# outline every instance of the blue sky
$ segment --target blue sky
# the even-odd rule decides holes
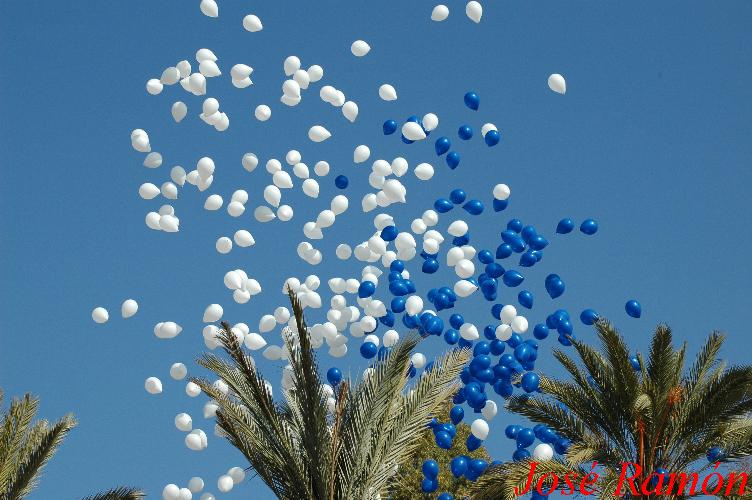
[[[285,303],[280,288],[287,276],[354,277],[358,265],[337,261],[332,252],[339,242],[357,243],[370,236],[371,218],[358,211],[369,167],[352,165],[352,149],[363,142],[371,147],[372,159],[405,156],[412,166],[425,160],[435,165],[437,174],[427,185],[407,176],[408,205],[388,209],[403,227],[456,186],[490,205],[492,185],[503,181],[513,188],[510,209],[468,220],[476,248],[494,248],[508,218],[518,217],[552,239],[543,261],[528,273],[525,285],[537,295],[531,325],[559,306],[577,313],[587,306],[612,319],[636,349],[644,350],[654,325],[666,321],[694,351],[713,328],[730,337],[723,354],[729,362],[745,362],[746,327],[752,271],[747,260],[752,238],[748,193],[751,179],[752,53],[748,48],[752,4],[743,1],[713,2],[486,2],[483,21],[476,25],[464,16],[464,3],[448,3],[452,14],[445,23],[430,22],[431,2],[288,2],[282,10],[276,3],[220,2],[219,20],[200,15],[197,2],[80,2],[14,2],[4,5],[0,23],[0,145],[3,179],[0,188],[0,256],[0,384],[8,396],[31,392],[41,397],[40,415],[52,419],[72,410],[80,420],[31,499],[71,498],[120,483],[140,485],[157,497],[166,483],[182,484],[199,474],[216,494],[216,478],[244,460],[211,432],[213,424],[201,418],[202,397],[190,401],[167,373],[173,361],[191,362],[203,351],[201,314],[208,303],[222,303],[227,320],[255,325],[260,316]],[[324,158],[333,166],[318,200],[307,200],[297,191],[286,198],[297,211],[291,223],[260,226],[250,215],[268,179],[262,167],[250,175],[239,166],[244,152],[281,159],[295,147],[309,166]],[[224,72],[239,61],[253,66],[254,86],[240,92],[225,77],[208,85],[232,120],[229,131],[219,135],[196,118],[202,101],[173,86],[157,97],[146,95],[144,83],[203,46],[213,49]],[[162,202],[141,200],[136,193],[141,182],[165,182],[172,164],[190,168],[205,154],[217,162],[216,182],[205,194],[187,187],[173,204],[181,219],[180,234],[148,231],[142,219]],[[383,120],[437,112],[440,134],[452,137],[464,160],[451,172],[426,143],[407,146],[380,133]],[[324,263],[313,269],[294,255],[303,223],[328,206],[338,173],[349,175],[351,208],[317,245],[326,254]],[[280,105],[283,59],[292,54],[324,67],[325,75],[296,109]],[[266,291],[247,305],[235,305],[221,281],[224,272],[241,266],[262,283]],[[201,209],[206,194],[229,195],[242,186],[252,197],[241,220]],[[185,410],[210,437],[210,448],[199,454],[187,450],[172,417]],[[316,95],[321,84],[334,85],[359,104],[360,116],[354,125]],[[129,135],[133,128],[144,128],[166,163],[157,171],[141,167],[142,156],[130,148]],[[504,138],[498,148],[486,148],[478,138],[460,145],[455,129],[466,122],[478,129],[487,121],[497,124]],[[218,256],[213,241],[242,227],[252,230],[258,245]],[[595,217],[602,227],[596,236],[552,234],[558,219]],[[500,414],[487,444],[495,457],[507,459],[513,450],[502,429],[516,418]],[[554,303],[544,295],[543,277],[557,271],[567,283],[567,293]],[[158,341],[152,333],[154,323],[167,320],[179,321],[185,331],[173,341]],[[483,300],[470,300],[462,309],[468,319],[482,326],[492,319]],[[321,365],[361,370],[356,339],[346,360],[335,360],[322,353]],[[257,478],[234,489],[228,498],[267,498]],[[309,142],[305,132],[313,124],[327,125],[334,137],[321,145]],[[554,71],[565,75],[569,89],[564,97],[547,90],[546,77]],[[549,375],[560,373],[549,356],[554,338],[544,342],[538,368]],[[170,119],[170,105],[179,98],[189,105],[189,117],[178,126]],[[152,375],[161,377],[166,389],[159,398],[145,394],[142,381]],[[140,313],[126,321],[119,317],[120,302],[131,297],[140,301]],[[261,33],[245,33],[240,22],[247,13],[256,13],[265,25]],[[629,298],[640,299],[644,312],[641,320],[627,318],[622,305]],[[366,58],[355,59],[348,48],[355,39],[367,40],[373,49]],[[376,90],[385,81],[397,87],[399,101],[379,101]],[[110,309],[111,322],[98,327],[89,316],[97,304]],[[251,110],[263,102],[274,108],[270,122],[254,121]],[[470,89],[482,96],[477,113],[464,107],[461,96]],[[278,385],[281,365],[260,360],[261,369]],[[451,278],[441,273],[422,281],[424,291]],[[433,355],[444,348],[435,338],[422,350]],[[577,322],[576,333],[584,339],[594,334]],[[499,298],[512,303],[516,290]]]

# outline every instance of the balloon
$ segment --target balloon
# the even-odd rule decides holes
[[[492,147],[497,145],[500,141],[500,133],[496,130],[491,130],[486,133],[484,137],[484,141],[488,147]]]
[[[464,204],[462,208],[472,215],[479,215],[484,211],[484,206],[482,202],[478,200],[473,199],[468,201]]]
[[[434,173],[433,166],[427,163],[422,163],[417,165],[414,170],[415,176],[419,179],[424,181],[429,180],[433,177]]]
[[[551,90],[555,92],[563,95],[566,91],[566,84],[565,80],[563,76],[559,74],[551,74],[548,78],[548,85]]]
[[[370,156],[370,149],[365,145],[360,145],[355,148],[353,155],[353,159],[354,163],[361,163],[366,161]]]
[[[640,318],[642,310],[641,305],[638,301],[634,300],[629,300],[625,305],[625,310],[630,317],[636,318]]]
[[[91,316],[93,320],[97,323],[101,324],[107,322],[109,318],[109,313],[105,308],[101,307],[96,307],[92,312]]]
[[[637,356],[630,356],[629,361],[634,371],[640,371],[641,367],[639,359]]]
[[[524,277],[518,272],[514,270],[508,270],[503,274],[502,279],[505,285],[509,287],[515,287],[520,285],[524,281]]]
[[[520,305],[528,309],[532,309],[534,298],[532,293],[526,290],[524,290],[518,293],[518,301]]]
[[[359,110],[357,104],[352,101],[346,101],[342,108],[342,112],[345,117],[352,123],[354,123],[358,115]]]
[[[463,125],[459,127],[458,132],[458,136],[463,140],[469,140],[473,135],[473,128],[468,125]]]
[[[225,493],[231,491],[234,485],[234,482],[231,476],[227,475],[223,475],[218,478],[217,487],[220,492]]]
[[[437,500],[454,500],[454,496],[447,492],[444,492],[437,496]]]
[[[423,475],[427,478],[436,479],[439,473],[439,464],[435,460],[429,459],[424,461],[422,465],[422,469]]]
[[[558,275],[554,274],[549,274],[546,278],[545,283],[545,287],[547,292],[552,299],[554,299],[560,296],[564,293],[565,289],[565,284]]]
[[[243,468],[239,467],[233,467],[228,470],[227,474],[232,478],[234,484],[238,484],[242,482],[245,478],[246,474]]]
[[[580,226],[580,231],[587,235],[594,235],[598,230],[598,226],[597,222],[591,219],[585,219]]]
[[[218,6],[215,0],[201,0],[200,7],[201,12],[206,16],[214,18],[218,17]]]
[[[396,91],[392,85],[386,84],[382,84],[379,88],[378,94],[381,99],[385,101],[393,101],[397,99],[397,95]]]
[[[476,23],[480,22],[483,12],[482,5],[478,2],[474,0],[468,2],[466,6],[466,16]]]
[[[409,140],[414,141],[422,140],[426,138],[426,134],[421,125],[418,123],[411,121],[407,121],[402,127],[401,131],[403,136]]]
[[[317,143],[322,142],[330,137],[331,137],[331,133],[324,127],[319,125],[315,125],[309,129],[308,136],[310,140]]]
[[[528,428],[522,428],[517,432],[516,437],[516,442],[518,446],[522,448],[526,448],[532,444],[535,440],[535,436],[533,430]]]
[[[707,452],[706,456],[709,463],[714,463],[722,459],[723,455],[723,452],[721,448],[716,446],[717,447],[711,447]]]
[[[327,372],[326,376],[328,381],[330,385],[335,386],[342,380],[342,374],[340,370],[335,367],[331,367]]]
[[[506,200],[510,197],[511,189],[505,184],[496,184],[493,189],[493,195],[494,199],[499,200]]]
[[[421,483],[421,491],[424,493],[430,493],[436,491],[438,488],[438,483],[437,479],[428,478],[424,478]]]
[[[454,169],[459,165],[460,161],[460,154],[454,151],[450,151],[452,152],[449,152],[446,158],[446,162],[450,169]]]
[[[121,314],[123,318],[129,318],[136,314],[138,310],[138,304],[135,300],[131,299],[127,299],[122,303],[121,308]]]
[[[162,383],[158,378],[154,377],[148,377],[145,382],[145,389],[148,393],[153,395],[162,393]]]
[[[363,358],[367,359],[371,359],[377,354],[378,348],[374,343],[370,342],[364,342],[360,347],[360,353]]]
[[[335,179],[335,186],[340,189],[345,189],[347,188],[349,183],[349,179],[344,175],[338,175]]]
[[[385,135],[390,135],[394,133],[397,129],[398,125],[396,121],[394,120],[388,120],[384,122],[382,127],[384,136]]]
[[[468,468],[468,457],[462,455],[453,458],[450,462],[450,469],[453,475],[458,478],[463,476],[466,472]]]
[[[474,92],[470,91],[464,95],[464,102],[467,107],[473,110],[479,110],[480,99],[478,95]]]
[[[466,442],[466,446],[467,450],[471,452],[474,451],[480,447],[482,443],[482,441],[472,434],[470,434],[467,439]]]
[[[488,424],[485,420],[481,419],[475,419],[471,425],[471,429],[472,435],[481,440],[485,440],[488,436],[489,432],[489,428]]]
[[[264,122],[268,120],[271,116],[271,109],[266,105],[260,105],[255,108],[254,114],[257,120]]]
[[[464,409],[460,406],[453,406],[450,412],[450,418],[452,423],[456,425],[460,423],[464,416]]]
[[[523,389],[528,393],[535,392],[539,388],[540,379],[538,375],[534,372],[528,372],[523,375],[521,384]]]
[[[542,461],[547,461],[552,459],[554,451],[550,445],[545,443],[541,443],[536,446],[533,451],[532,455],[535,460]]]
[[[354,56],[358,57],[362,57],[366,55],[371,49],[368,43],[362,40],[357,40],[351,44],[351,51]]]
[[[242,26],[243,24],[244,29],[250,32],[257,32],[262,30],[263,26],[259,18],[255,15],[249,14],[244,17],[242,21]]]
[[[449,138],[443,136],[438,138],[435,142],[434,148],[437,155],[440,156],[446,153],[451,147],[451,142]]]
[[[580,317],[581,322],[586,325],[593,325],[597,321],[599,317],[596,311],[590,309],[586,309],[581,312]]]
[[[444,431],[438,431],[435,436],[435,441],[438,446],[443,449],[450,449],[452,445],[452,439],[451,435]]]
[[[556,233],[561,234],[568,234],[574,229],[575,225],[571,218],[565,218],[560,220],[558,224],[556,229]]]

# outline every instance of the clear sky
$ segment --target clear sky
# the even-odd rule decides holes
[[[227,320],[255,325],[261,315],[284,303],[280,287],[287,276],[355,277],[357,262],[338,262],[332,252],[339,242],[356,244],[370,236],[371,218],[358,211],[370,168],[352,164],[352,149],[368,143],[373,159],[403,156],[412,164],[432,162],[438,173],[428,184],[406,175],[409,204],[388,209],[404,229],[438,197],[458,186],[490,205],[492,185],[503,181],[513,188],[510,209],[476,218],[454,211],[442,223],[466,215],[477,248],[494,248],[508,218],[519,217],[553,240],[540,264],[526,273],[526,285],[536,296],[531,325],[559,306],[576,313],[589,306],[612,319],[635,347],[644,351],[653,326],[666,321],[694,352],[710,330],[723,330],[730,338],[722,354],[731,362],[747,361],[752,210],[749,203],[752,153],[752,55],[749,39],[752,3],[744,1],[584,2],[487,2],[480,25],[466,19],[463,2],[450,2],[451,15],[445,23],[430,22],[431,1],[342,2],[337,0],[252,3],[221,0],[219,20],[202,16],[197,1],[80,1],[72,2],[4,2],[0,22],[0,333],[0,384],[8,396],[31,392],[41,397],[40,416],[52,419],[72,410],[81,421],[48,469],[32,499],[72,498],[119,483],[140,485],[157,498],[166,483],[186,484],[190,476],[201,475],[216,494],[216,478],[234,465],[245,465],[240,455],[212,434],[213,422],[201,419],[202,398],[189,399],[167,372],[174,361],[192,362],[203,349],[201,315],[207,303],[222,303]],[[210,80],[208,88],[231,118],[230,130],[220,135],[197,118],[202,100],[175,86],[155,97],[145,94],[144,83],[181,59],[191,59],[201,46],[215,50],[223,73],[240,61],[254,67],[254,87],[237,91],[226,78]],[[318,200],[306,199],[298,189],[284,198],[297,210],[293,221],[260,226],[251,216],[269,179],[262,167],[250,175],[239,164],[244,152],[281,159],[294,147],[310,167],[321,158],[332,163]],[[178,235],[147,230],[143,217],[164,201],[143,201],[136,194],[140,183],[168,181],[170,167],[179,163],[189,170],[206,154],[217,163],[216,183],[204,194],[188,186],[173,203],[182,223]],[[350,209],[316,246],[325,252],[324,263],[313,269],[294,255],[303,224],[329,205],[338,173],[350,176]],[[450,136],[464,159],[452,172],[433,154],[432,141],[407,147],[395,136],[381,136],[382,121],[437,112],[440,135]],[[324,80],[304,94],[302,105],[290,109],[280,104],[283,58],[293,54],[325,69]],[[226,271],[241,267],[260,281],[266,291],[246,305],[235,305],[221,280]],[[240,220],[201,209],[207,193],[229,195],[240,186],[251,193],[247,212]],[[187,450],[172,418],[185,410],[210,437],[209,448],[200,454]],[[320,84],[334,85],[361,106],[355,125],[317,97]],[[134,127],[148,130],[152,145],[165,159],[161,169],[146,170],[128,140]],[[504,136],[498,148],[488,148],[477,138],[459,145],[455,129],[466,122],[478,129],[487,121],[496,123]],[[553,235],[557,220],[564,217],[598,219],[601,229],[595,237]],[[213,241],[242,227],[252,230],[258,245],[218,256]],[[508,459],[514,446],[502,436],[505,424],[520,420],[500,414],[487,444],[495,458]],[[486,302],[471,299],[462,309],[467,319],[482,326],[492,321]],[[557,271],[569,287],[555,304],[543,292],[543,277]],[[151,333],[155,322],[175,320],[185,329],[174,341],[160,341]],[[321,366],[363,369],[353,338],[350,356],[336,361],[322,351]],[[228,498],[268,498],[257,478],[234,489]],[[309,142],[305,132],[314,123],[328,126],[334,136],[322,145]],[[569,89],[564,97],[547,90],[546,77],[555,72],[565,75]],[[550,355],[555,337],[542,344],[539,370],[559,375]],[[189,104],[189,117],[177,126],[170,117],[170,105],[179,98]],[[140,313],[126,321],[119,317],[120,303],[129,296],[140,301]],[[245,33],[240,22],[247,13],[256,13],[265,25],[261,33]],[[160,376],[165,392],[156,398],[142,390],[145,377]],[[348,48],[355,39],[366,39],[373,49],[366,58],[355,59]],[[640,299],[644,313],[640,321],[627,317],[622,306],[630,298]],[[379,101],[376,89],[387,81],[397,87],[398,102]],[[273,107],[273,118],[264,124],[252,119],[252,109],[263,102]],[[462,95],[470,89],[481,95],[481,109],[475,113],[463,106]],[[110,323],[95,326],[89,313],[98,304],[110,309]],[[449,272],[418,278],[424,290],[450,281]],[[282,365],[257,358],[264,372],[277,386]],[[445,347],[434,337],[421,349],[432,355]],[[592,339],[593,332],[576,321],[576,335]],[[503,290],[499,300],[512,302],[517,293]]]

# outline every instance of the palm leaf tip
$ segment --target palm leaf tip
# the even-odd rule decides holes
[[[120,486],[103,492],[100,492],[86,497],[82,500],[137,500],[145,498],[146,494],[141,490],[134,487]]]

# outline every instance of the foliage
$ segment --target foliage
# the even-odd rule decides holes
[[[407,500],[417,498],[420,494],[421,482],[423,478],[422,465],[425,460],[432,459],[440,465],[439,486],[436,492],[429,497],[433,498],[439,493],[448,492],[458,499],[463,498],[469,494],[471,482],[463,477],[458,479],[450,472],[450,460],[459,455],[465,455],[473,459],[479,458],[491,462],[490,457],[484,445],[471,452],[467,450],[465,442],[470,433],[470,426],[465,423],[461,423],[456,426],[457,432],[451,448],[447,450],[441,448],[436,445],[434,435],[430,428],[423,430],[420,439],[420,445],[415,453],[400,468],[398,472],[395,485],[390,491],[389,496],[390,500]],[[449,413],[452,406],[451,401],[444,405],[436,416],[440,423],[450,422]]]
[[[23,498],[35,488],[45,465],[53,456],[59,446],[76,423],[72,415],[67,415],[51,425],[46,419],[33,422],[40,401],[28,393],[22,398],[13,398],[9,408],[0,418],[0,499],[5,500],[14,500]],[[143,493],[135,489],[121,487],[102,494],[95,495],[91,500],[132,500],[143,498]],[[0,389],[0,404],[2,404],[3,393]]]
[[[377,498],[386,491],[400,465],[420,446],[420,433],[440,407],[457,388],[458,374],[469,358],[468,350],[454,350],[437,359],[432,370],[419,379],[412,387],[408,387],[410,356],[420,339],[417,335],[412,335],[398,343],[384,359],[374,364],[373,371],[360,382],[342,381],[336,389],[333,413],[328,411],[314,351],[304,318],[302,306],[293,292],[289,293],[297,328],[284,334],[285,346],[292,371],[292,384],[283,390],[284,400],[276,403],[251,357],[246,354],[228,324],[224,323],[220,338],[229,360],[207,353],[198,362],[218,376],[230,387],[227,396],[204,379],[192,379],[218,404],[217,423],[231,444],[245,455],[251,467],[279,498],[360,499]]]
[[[660,467],[673,472],[698,472],[702,478],[710,472],[706,452],[715,445],[723,449],[723,461],[734,462],[752,453],[752,366],[728,366],[716,359],[725,338],[717,332],[711,335],[688,371],[684,370],[686,343],[676,350],[673,346],[671,329],[661,324],[655,330],[647,362],[639,355],[640,370],[633,370],[629,360],[629,352],[624,340],[606,319],[595,323],[602,351],[572,339],[582,367],[562,351],[555,351],[555,356],[571,377],[571,382],[541,376],[542,396],[512,396],[507,405],[509,410],[549,426],[573,442],[564,459],[539,464],[535,481],[546,472],[560,473],[577,469],[586,474],[594,460],[602,466],[601,480],[596,486],[602,499],[614,493],[623,461],[639,464],[644,472],[643,478]],[[479,480],[473,491],[477,499],[512,499],[514,486],[524,486],[530,469],[529,461],[506,463],[491,469]]]

